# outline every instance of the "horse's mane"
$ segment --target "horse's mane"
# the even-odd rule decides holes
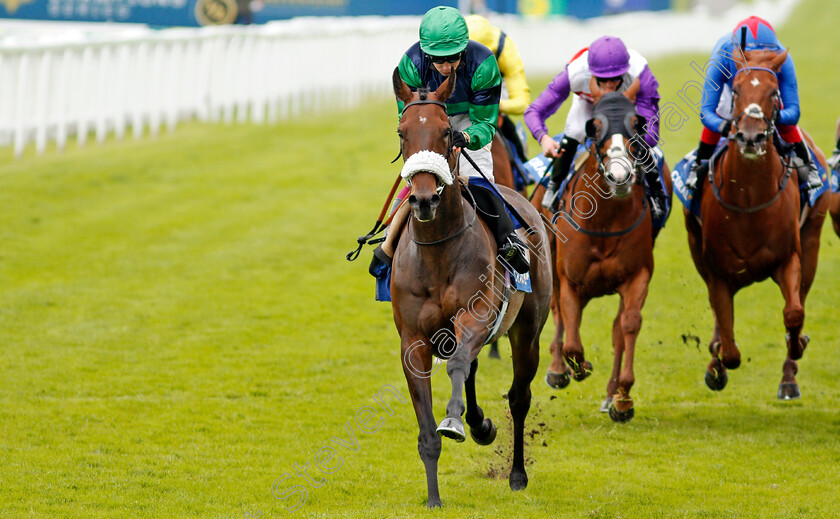
[[[781,52],[772,50],[755,50],[751,51],[746,51],[744,55],[746,62],[749,66],[759,66],[767,64],[781,54]]]

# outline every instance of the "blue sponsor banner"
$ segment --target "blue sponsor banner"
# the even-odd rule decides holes
[[[355,16],[378,15],[383,16],[406,15],[421,15],[433,7],[440,5],[449,5],[457,8],[457,0],[423,0],[405,1],[383,0],[263,0],[257,4],[252,3],[253,21],[258,22],[281,19],[286,19],[298,16]]]
[[[137,23],[163,27],[174,26],[196,26],[233,23],[237,17],[237,0],[0,0],[0,18],[56,21]]]
[[[195,0],[0,0],[0,17],[5,18],[58,21],[143,23],[151,25],[170,26],[198,26],[194,12]]]
[[[579,18],[588,18],[631,11],[648,10],[665,10],[670,8],[671,0],[566,0],[565,14]]]

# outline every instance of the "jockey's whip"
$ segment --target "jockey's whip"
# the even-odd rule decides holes
[[[346,259],[349,261],[354,261],[358,256],[363,246],[369,242],[374,236],[383,230],[390,223],[390,219],[383,226],[383,220],[387,212],[389,206],[400,184],[401,174],[398,174],[385,203],[372,230],[367,234],[357,238],[358,247],[346,255]]]
[[[495,193],[503,202],[505,206],[511,213],[523,226],[527,230],[529,235],[537,233],[529,226],[527,222],[512,205],[505,198],[498,190],[493,182],[488,179],[487,177],[469,155],[462,147],[461,153],[480,175],[483,179],[487,181],[491,188]]]

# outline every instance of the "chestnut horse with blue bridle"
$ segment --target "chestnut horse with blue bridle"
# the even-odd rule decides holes
[[[728,379],[727,371],[739,367],[742,356],[735,341],[733,298],[740,289],[769,277],[779,286],[785,301],[783,319],[786,330],[787,355],[783,365],[783,376],[776,396],[781,399],[799,398],[800,391],[795,378],[798,368],[796,361],[802,356],[810,338],[801,334],[805,319],[804,303],[816,272],[821,230],[826,214],[829,197],[824,194],[810,207],[801,210],[796,173],[790,165],[784,163],[774,142],[776,116],[780,102],[777,73],[787,57],[787,52],[754,51],[745,53],[746,64],[740,63],[733,81],[733,121],[726,152],[717,163],[710,166],[710,179],[703,184],[700,221],[685,209],[685,217],[691,254],[697,269],[707,286],[715,327],[709,346],[711,357],[705,376],[706,383],[712,391],[724,389]],[[806,142],[815,152],[820,163],[825,167],[825,158],[808,135],[802,132]]]
[[[462,441],[466,438],[462,417],[465,412],[471,435],[478,444],[489,444],[496,436],[496,428],[476,403],[475,379],[480,349],[492,338],[507,332],[511,342],[514,373],[508,397],[513,423],[513,464],[509,479],[511,489],[520,490],[527,486],[523,446],[524,424],[531,400],[530,386],[539,364],[539,337],[548,315],[551,292],[551,270],[546,232],[537,212],[525,199],[510,189],[498,187],[530,229],[526,238],[531,254],[531,293],[507,290],[504,271],[497,256],[495,239],[464,195],[457,173],[458,158],[451,146],[452,131],[444,103],[454,88],[455,72],[435,91],[412,92],[395,70],[393,80],[395,95],[405,103],[398,128],[404,164],[402,175],[409,184],[411,214],[398,242],[393,259],[391,285],[393,317],[401,339],[401,359],[419,426],[418,450],[425,467],[429,507],[441,506],[437,477],[437,466],[443,437]],[[445,359],[452,390],[445,417],[438,426],[433,413],[431,377],[436,370],[433,357]],[[506,306],[507,312],[502,322],[493,324]]]
[[[651,213],[643,185],[642,165],[656,160],[651,149],[643,142],[645,120],[637,115],[633,101],[624,95],[613,92],[603,95],[593,108],[594,118],[587,123],[587,135],[591,141],[586,159],[572,177],[561,199],[559,211],[553,217],[556,247],[556,271],[555,297],[559,316],[554,316],[557,326],[551,349],[553,358],[545,379],[549,386],[560,390],[568,384],[571,377],[581,381],[591,373],[592,365],[585,358],[580,332],[583,309],[594,298],[616,293],[620,295],[619,307],[612,328],[614,354],[612,371],[607,384],[606,397],[601,409],[617,422],[627,422],[635,415],[630,390],[634,383],[634,354],[642,322],[642,312],[653,270],[653,233]]]

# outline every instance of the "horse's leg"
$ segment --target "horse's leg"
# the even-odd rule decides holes
[[[528,481],[524,460],[524,429],[525,419],[529,410],[531,401],[531,392],[530,385],[537,371],[539,362],[539,337],[545,317],[532,316],[524,308],[509,332],[513,356],[513,365],[514,375],[511,387],[508,393],[508,400],[513,420],[514,442],[514,448],[512,469],[509,478],[509,483],[512,490],[520,490],[526,488]]]
[[[587,301],[580,297],[576,290],[564,275],[560,275],[561,288],[560,293],[560,302],[562,319],[566,334],[566,339],[563,349],[565,359],[573,371],[572,377],[581,382],[592,373],[592,365],[584,357],[583,347],[579,332],[583,307]]]
[[[486,338],[487,330],[484,321],[480,321],[466,312],[456,324],[455,331],[457,346],[454,352],[447,360],[447,373],[451,381],[452,390],[450,399],[447,405],[447,414],[437,428],[437,433],[460,442],[465,440],[466,436],[462,419],[465,409],[463,394],[464,385],[471,372],[471,357],[475,358],[480,350],[482,340]]]
[[[726,385],[727,377],[725,369],[736,369],[740,364],[740,354],[734,339],[734,322],[733,291],[725,281],[709,273],[707,278],[707,282],[710,302],[715,318],[716,328],[715,332],[719,339],[710,343],[710,351],[712,358],[707,368],[705,379],[708,386],[714,390],[721,390]]]
[[[633,400],[630,396],[630,391],[634,383],[634,361],[635,347],[641,327],[642,321],[641,310],[646,299],[650,278],[650,272],[644,267],[630,281],[623,284],[618,289],[621,296],[623,309],[621,313],[620,329],[623,340],[623,363],[620,359],[617,364],[622,368],[618,377],[618,388],[609,411],[611,419],[616,422],[626,422],[633,418],[634,414]]]
[[[612,335],[612,340],[614,351],[614,356],[611,374],[607,384],[606,393],[606,397],[600,408],[600,412],[608,413],[613,402],[613,395],[618,391],[618,383],[624,349],[624,338],[621,329],[621,316],[624,309],[624,300],[621,296],[617,314],[613,322]]]
[[[563,354],[563,340],[564,328],[561,315],[560,294],[560,283],[555,269],[552,269],[553,287],[551,299],[551,312],[555,327],[554,335],[550,347],[550,351],[552,359],[545,378],[545,382],[551,387],[555,389],[562,389],[568,386],[571,380],[572,370],[566,365]]]
[[[784,317],[785,326],[787,330],[787,355],[783,367],[783,377],[776,396],[780,399],[793,399],[802,396],[795,378],[798,368],[796,360],[800,359],[808,341],[804,336],[800,336],[805,317],[804,308],[800,298],[801,276],[801,267],[798,255],[794,254],[787,263],[773,273],[773,279],[779,286],[785,300]]]
[[[415,347],[416,342],[404,337],[402,344],[402,351],[403,367],[419,428],[418,443],[418,450],[425,469],[427,483],[428,501],[428,507],[441,507],[437,475],[437,467],[441,449],[441,439],[435,432],[435,426],[436,422],[433,413],[431,388],[432,358],[429,346]]]
[[[496,436],[496,428],[489,418],[484,418],[483,410],[478,406],[475,391],[475,378],[478,366],[478,357],[471,362],[469,377],[468,375],[465,383],[466,413],[465,417],[467,423],[470,427],[470,434],[474,441],[481,445],[488,445],[492,443]]]

